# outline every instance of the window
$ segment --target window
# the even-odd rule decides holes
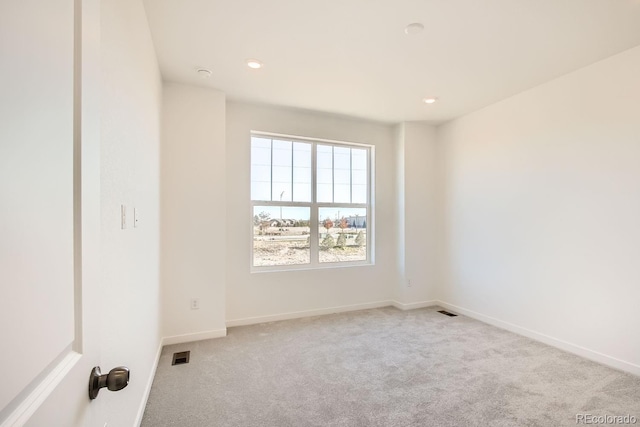
[[[282,268],[304,268],[358,263],[363,264],[370,263],[371,243],[371,173],[372,146],[251,133],[251,187],[253,240],[252,245],[252,266],[257,269]]]

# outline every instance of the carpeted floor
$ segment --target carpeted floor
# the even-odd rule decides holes
[[[640,378],[614,370],[509,332],[485,324],[463,316],[447,317],[433,308],[404,311],[389,307],[377,309],[231,328],[225,338],[164,347],[143,420],[142,427],[289,426],[545,426],[576,425],[576,414],[636,416],[640,426]],[[191,350],[190,364],[171,366],[172,353]]]

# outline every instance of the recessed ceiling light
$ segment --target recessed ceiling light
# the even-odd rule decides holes
[[[424,30],[424,25],[420,23],[412,23],[408,25],[407,25],[404,30],[405,34],[410,35],[414,35],[419,33]]]
[[[439,99],[435,97],[428,97],[423,99],[423,102],[427,104],[432,104],[436,102]]]
[[[248,59],[247,62],[247,66],[250,68],[255,69],[259,69],[263,67],[262,61],[261,63],[260,61],[253,59]]]
[[[207,78],[211,77],[212,73],[212,71],[208,69],[204,68],[198,68],[197,71],[198,75],[202,78]]]

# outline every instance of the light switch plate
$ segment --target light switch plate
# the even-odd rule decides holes
[[[133,212],[134,216],[133,220],[134,228],[137,228],[139,225],[139,212],[137,208],[134,208]]]

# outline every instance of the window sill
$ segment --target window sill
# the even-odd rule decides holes
[[[305,264],[304,265],[286,266],[256,267],[252,267],[250,271],[251,274],[273,273],[294,272],[310,271],[329,270],[348,268],[374,267],[376,263],[370,262],[366,262],[335,263],[327,263],[313,266]]]

